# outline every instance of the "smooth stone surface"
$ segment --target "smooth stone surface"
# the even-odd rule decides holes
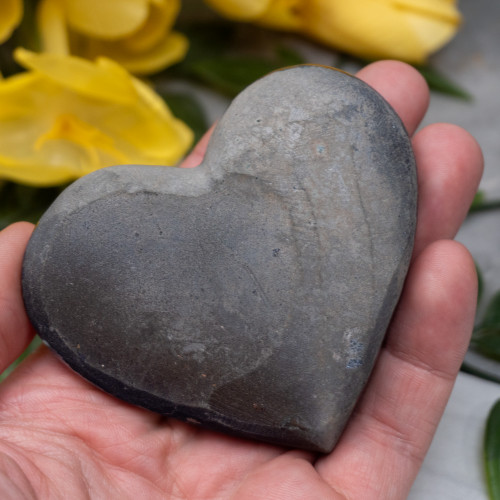
[[[28,246],[23,266],[23,293],[28,314],[41,336],[72,368],[103,389],[131,403],[211,428],[278,444],[326,452],[334,447],[369,375],[403,285],[412,250],[416,218],[416,172],[410,142],[401,122],[387,103],[365,83],[342,72],[319,66],[301,66],[272,73],[254,84],[237,97],[215,130],[203,165],[192,170],[138,165],[103,169],[78,180],[63,193],[42,218]]]

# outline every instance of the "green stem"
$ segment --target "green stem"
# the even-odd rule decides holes
[[[498,209],[500,209],[500,200],[491,200],[493,201],[482,202],[476,205],[472,205],[469,210],[469,213],[474,213],[488,211]]]
[[[488,493],[491,500],[500,500],[500,399],[494,405],[490,411],[487,421],[484,437],[484,443],[483,456]]]

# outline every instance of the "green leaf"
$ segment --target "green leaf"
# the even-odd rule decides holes
[[[481,364],[476,364],[467,360],[464,360],[461,367],[461,371],[468,373],[477,377],[497,383],[500,383],[500,377],[494,373],[486,370],[481,369]]]
[[[280,68],[304,63],[303,59],[295,50],[283,45],[277,45],[271,54],[263,55],[248,52],[248,44],[242,45],[236,23],[197,23],[180,26],[180,31],[187,35],[190,41],[190,48],[184,60],[160,76],[194,79],[227,95],[233,97],[246,87],[258,79],[272,71]]]
[[[470,207],[470,210],[473,211],[483,204],[485,200],[485,195],[483,191],[479,190],[478,190],[474,196],[473,200]]]
[[[245,88],[256,80],[276,69],[278,66],[268,61],[248,56],[244,57],[223,56],[212,59],[203,60],[193,64],[192,69],[194,73],[202,82],[231,97],[235,96]]]
[[[193,65],[203,60],[215,58],[228,52],[229,48],[234,47],[236,36],[236,23],[227,23],[223,21],[219,22],[192,23],[185,25],[180,25],[178,29],[189,38],[189,49],[184,59],[179,63],[169,68],[160,74],[170,77],[190,78],[194,77],[192,69]]]
[[[39,188],[17,184],[12,182],[0,183],[0,230],[13,222],[22,221],[27,221],[36,223],[45,211],[62,190],[62,187],[48,188]]]
[[[478,289],[477,304],[479,305],[480,302],[483,294],[484,286],[484,280],[482,272],[480,268],[477,263],[475,261],[475,265],[478,283]]]
[[[471,341],[471,344],[476,351],[491,359],[500,360],[500,329],[496,328],[483,328],[485,329],[475,330],[474,337]]]
[[[484,437],[484,443],[483,456],[485,471],[487,486],[490,500],[500,500],[500,399],[491,408],[487,421]]]
[[[0,71],[1,75],[5,78],[13,75],[22,71],[22,67],[16,63],[13,57],[13,51],[15,47],[14,42],[13,38],[0,45]]]
[[[473,336],[471,340],[471,345],[480,353],[490,358],[500,360],[500,290],[492,298],[488,304],[484,315],[479,324],[475,327]]]
[[[23,71],[23,68],[13,59],[13,52],[16,47],[21,46],[30,50],[38,51],[40,47],[40,43],[36,26],[36,2],[24,0],[23,5],[23,17],[21,23],[14,31],[11,37],[2,44],[0,44],[0,72],[4,78]]]
[[[427,82],[431,90],[462,99],[468,101],[472,100],[471,94],[452,81],[446,76],[431,66],[429,65],[416,65],[415,68],[420,72]]]
[[[195,136],[194,140],[194,144],[196,144],[208,129],[208,125],[205,113],[202,107],[196,98],[189,94],[184,93],[166,92],[157,89],[158,92],[165,101],[174,115],[186,123],[193,131]]]
[[[219,22],[192,22],[177,25],[177,29],[189,38],[189,48],[187,53],[183,60],[176,64],[150,77],[151,81],[161,95],[162,93],[162,87],[165,82],[173,79],[182,79],[199,82],[200,80],[194,68],[200,61],[209,60],[218,57],[228,52],[228,48],[233,47],[236,34],[236,23],[229,23],[223,21]]]
[[[37,28],[37,2],[32,0],[29,1],[25,0],[23,3],[23,17],[19,26],[15,31],[13,35],[15,46],[21,46],[29,50],[36,51],[41,51],[41,42],[38,29]]]
[[[481,326],[484,328],[496,328],[500,330],[500,291],[497,291],[491,299],[486,309],[485,313],[481,322]]]
[[[475,195],[471,205],[469,209],[469,213],[480,212],[496,209],[500,209],[500,200],[487,200],[485,195],[483,191],[478,191]]]
[[[27,357],[37,349],[42,343],[40,338],[37,334],[32,341],[21,355],[2,373],[0,373],[0,382],[4,380],[8,375],[14,371],[17,366]]]
[[[304,64],[304,58],[294,50],[288,47],[281,45],[276,48],[276,55],[279,62],[283,67]]]
[[[192,64],[192,71],[202,82],[215,88],[221,92],[231,97],[235,96],[253,82],[271,72],[281,68],[304,63],[303,59],[295,52],[291,49],[280,46],[276,48],[275,57],[267,58],[243,55],[220,55],[213,58],[200,60]]]

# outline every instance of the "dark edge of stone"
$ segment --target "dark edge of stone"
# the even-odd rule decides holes
[[[228,418],[210,409],[175,404],[147,392],[128,385],[88,364],[69,348],[56,332],[44,327],[43,314],[29,307],[31,293],[24,285],[25,281],[23,278],[23,297],[25,308],[32,324],[44,342],[48,345],[55,355],[79,375],[99,389],[123,401],[157,413],[166,417],[171,417],[192,424],[200,424],[202,428],[223,433],[239,438],[248,438],[288,448],[297,448],[320,453],[329,453],[333,448],[338,438],[328,447],[322,447],[303,436],[304,431],[298,428],[293,430],[283,428],[278,430],[273,426],[252,425],[245,422]],[[22,273],[24,279],[24,265]]]

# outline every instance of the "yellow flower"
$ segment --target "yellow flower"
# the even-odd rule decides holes
[[[188,40],[184,35],[171,30],[180,8],[180,0],[41,0],[38,6],[37,22],[42,41],[42,50],[57,54],[73,54],[93,60],[97,57],[104,56],[113,59],[132,72],[142,74],[154,73],[183,59],[188,49]]]
[[[0,177],[22,183],[41,186],[55,185],[67,182],[100,168],[116,164],[175,164],[185,153],[191,144],[193,134],[187,126],[172,115],[160,97],[145,84],[134,78],[122,67],[109,59],[101,58],[94,63],[77,57],[48,54],[37,54],[18,48],[15,54],[17,61],[30,70],[0,81]]]
[[[413,63],[422,63],[431,54],[440,48],[453,37],[462,19],[456,5],[456,0],[357,0],[350,2],[343,0],[259,0],[259,10],[257,11],[253,0],[205,0],[209,4],[223,15],[231,19],[246,20],[270,27],[304,34],[330,46],[364,58],[372,59],[393,58]]]
[[[23,5],[22,0],[0,0],[0,43],[1,43],[8,39],[13,31],[21,21],[23,14]]]
[[[233,20],[248,21],[254,21],[259,19],[263,15],[264,15],[271,2],[270,0],[206,0],[207,3],[227,17]]]

